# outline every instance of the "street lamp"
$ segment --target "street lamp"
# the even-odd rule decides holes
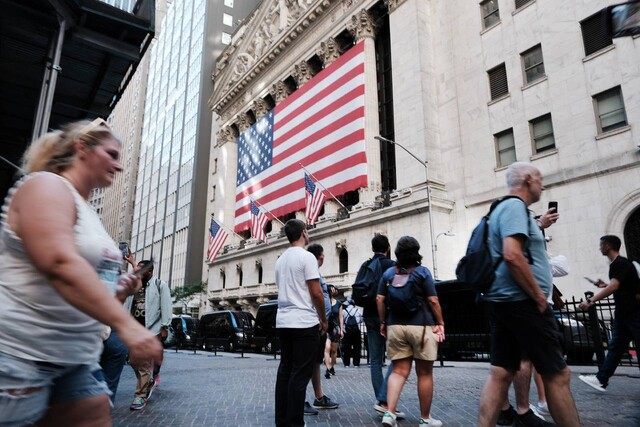
[[[383,141],[398,146],[424,166],[425,172],[428,207],[428,212],[429,226],[431,245],[432,259],[434,271],[434,277],[435,277],[437,268],[436,255],[436,250],[433,225],[432,205],[430,184],[428,170],[428,161],[419,159],[418,157],[402,145],[401,144],[381,136],[375,136],[374,138],[380,141]]]
[[[456,235],[450,231],[446,231],[448,232],[442,232],[440,233],[436,236],[434,248],[435,252],[437,252],[438,248],[437,244],[439,237],[443,235],[452,237]],[[435,264],[434,265],[434,278],[436,281],[438,277],[437,272],[437,268]],[[435,256],[434,259],[437,259],[437,256]]]

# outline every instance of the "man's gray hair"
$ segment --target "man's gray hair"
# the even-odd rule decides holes
[[[506,179],[507,185],[510,190],[521,187],[526,179],[527,175],[532,175],[540,172],[535,166],[534,166],[529,163],[525,162],[513,162],[509,167],[506,173]]]

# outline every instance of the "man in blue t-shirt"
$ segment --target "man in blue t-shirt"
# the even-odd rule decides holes
[[[576,407],[569,387],[570,372],[563,358],[558,328],[553,312],[547,301],[552,285],[551,269],[547,257],[543,234],[527,210],[528,206],[539,201],[543,190],[542,173],[529,163],[517,162],[510,165],[506,175],[510,195],[518,196],[501,202],[491,214],[489,226],[489,241],[494,262],[502,260],[496,270],[496,278],[489,291],[483,296],[491,327],[491,370],[481,395],[478,425],[482,427],[495,426],[501,407],[507,396],[507,392],[522,359],[526,354],[542,377],[548,396],[549,409],[554,420],[558,425],[576,427],[580,425]]]

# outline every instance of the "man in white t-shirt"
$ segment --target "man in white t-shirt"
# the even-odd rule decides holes
[[[277,375],[275,407],[275,419],[277,427],[285,427],[304,426],[304,405],[306,388],[311,378],[315,359],[315,353],[320,337],[327,329],[327,322],[324,307],[324,300],[320,283],[317,261],[314,255],[304,249],[309,240],[305,224],[298,219],[290,219],[283,228],[291,246],[278,258],[275,267],[275,280],[278,290],[278,307],[276,323],[280,338],[281,350],[281,359]]]

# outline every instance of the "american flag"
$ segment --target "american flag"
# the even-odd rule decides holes
[[[223,246],[228,236],[227,232],[221,228],[221,226],[212,218],[211,220],[209,241],[207,253],[207,257],[210,263],[212,264],[220,250]]]
[[[251,231],[252,237],[261,240],[266,241],[266,235],[264,230],[267,223],[268,219],[264,213],[259,209],[253,201],[250,201],[251,217]]]
[[[326,198],[321,188],[312,181],[309,176],[305,173],[304,177],[305,181],[305,191],[306,213],[307,223],[310,225],[314,225],[321,210]]]
[[[364,43],[360,42],[273,109],[238,138],[238,156],[235,222],[235,231],[246,230],[252,223],[251,200],[255,200],[269,212],[278,217],[305,208],[305,198],[302,189],[304,174],[301,164],[332,193],[338,195],[367,186],[367,164],[364,135],[365,122],[364,115]]]

